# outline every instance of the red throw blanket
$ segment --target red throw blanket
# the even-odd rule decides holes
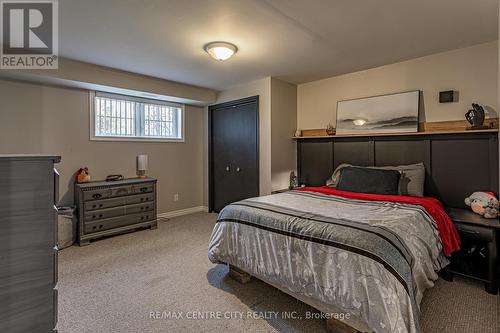
[[[324,186],[322,187],[305,187],[297,189],[299,191],[308,191],[338,196],[351,199],[371,201],[385,201],[409,204],[418,205],[422,206],[435,221],[443,244],[443,253],[447,256],[460,249],[460,240],[458,232],[455,226],[446,212],[441,202],[435,198],[427,197],[420,198],[419,197],[392,195],[384,195],[350,192],[337,190],[331,187]]]

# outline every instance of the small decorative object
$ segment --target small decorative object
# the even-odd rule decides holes
[[[88,167],[83,167],[78,170],[75,175],[75,182],[78,183],[85,183],[90,181],[90,176],[88,171]]]
[[[465,198],[465,204],[471,207],[472,211],[486,218],[496,218],[499,214],[499,202],[492,192],[473,192],[469,197]]]
[[[124,176],[119,174],[115,175],[109,175],[106,177],[106,181],[110,182],[115,181],[123,180],[124,178]]]
[[[439,103],[448,103],[457,102],[458,100],[458,92],[453,90],[449,90],[447,91],[440,91],[439,94]]]
[[[302,135],[302,131],[298,129],[297,129],[295,133],[295,137],[301,137]]]
[[[385,95],[340,101],[337,104],[337,111],[336,134],[341,135],[362,134],[360,135],[383,133],[398,133],[417,132],[420,101],[420,91],[409,91],[409,92],[389,94]]]
[[[327,136],[328,135],[335,135],[335,127],[331,124],[329,123],[326,129]]]
[[[139,178],[146,178],[146,174],[148,163],[148,155],[142,154],[138,155],[137,156],[137,171],[136,173]]]
[[[488,127],[483,125],[484,123],[485,116],[485,112],[483,107],[475,103],[472,104],[473,109],[471,109],[464,115],[467,120],[471,125],[472,126],[467,129],[475,130],[480,129],[487,129]]]
[[[298,181],[298,177],[296,176],[294,171],[291,171],[290,176],[290,182],[289,189],[293,189],[298,187],[299,186]]]

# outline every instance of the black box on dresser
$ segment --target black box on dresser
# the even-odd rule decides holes
[[[132,178],[118,181],[103,181],[75,184],[75,202],[77,206],[78,226],[78,241],[80,246],[89,244],[91,240],[130,231],[141,228],[157,229],[157,209],[156,188],[157,180],[152,178]]]

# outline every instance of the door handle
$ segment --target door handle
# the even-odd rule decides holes
[[[228,166],[227,165],[225,169],[228,173],[230,171],[230,167]]]
[[[238,167],[237,166],[236,172],[240,172],[240,168]]]

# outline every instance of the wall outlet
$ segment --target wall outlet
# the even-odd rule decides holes
[[[179,194],[177,193],[173,195],[175,196],[173,198],[174,202],[177,202],[179,199]]]

